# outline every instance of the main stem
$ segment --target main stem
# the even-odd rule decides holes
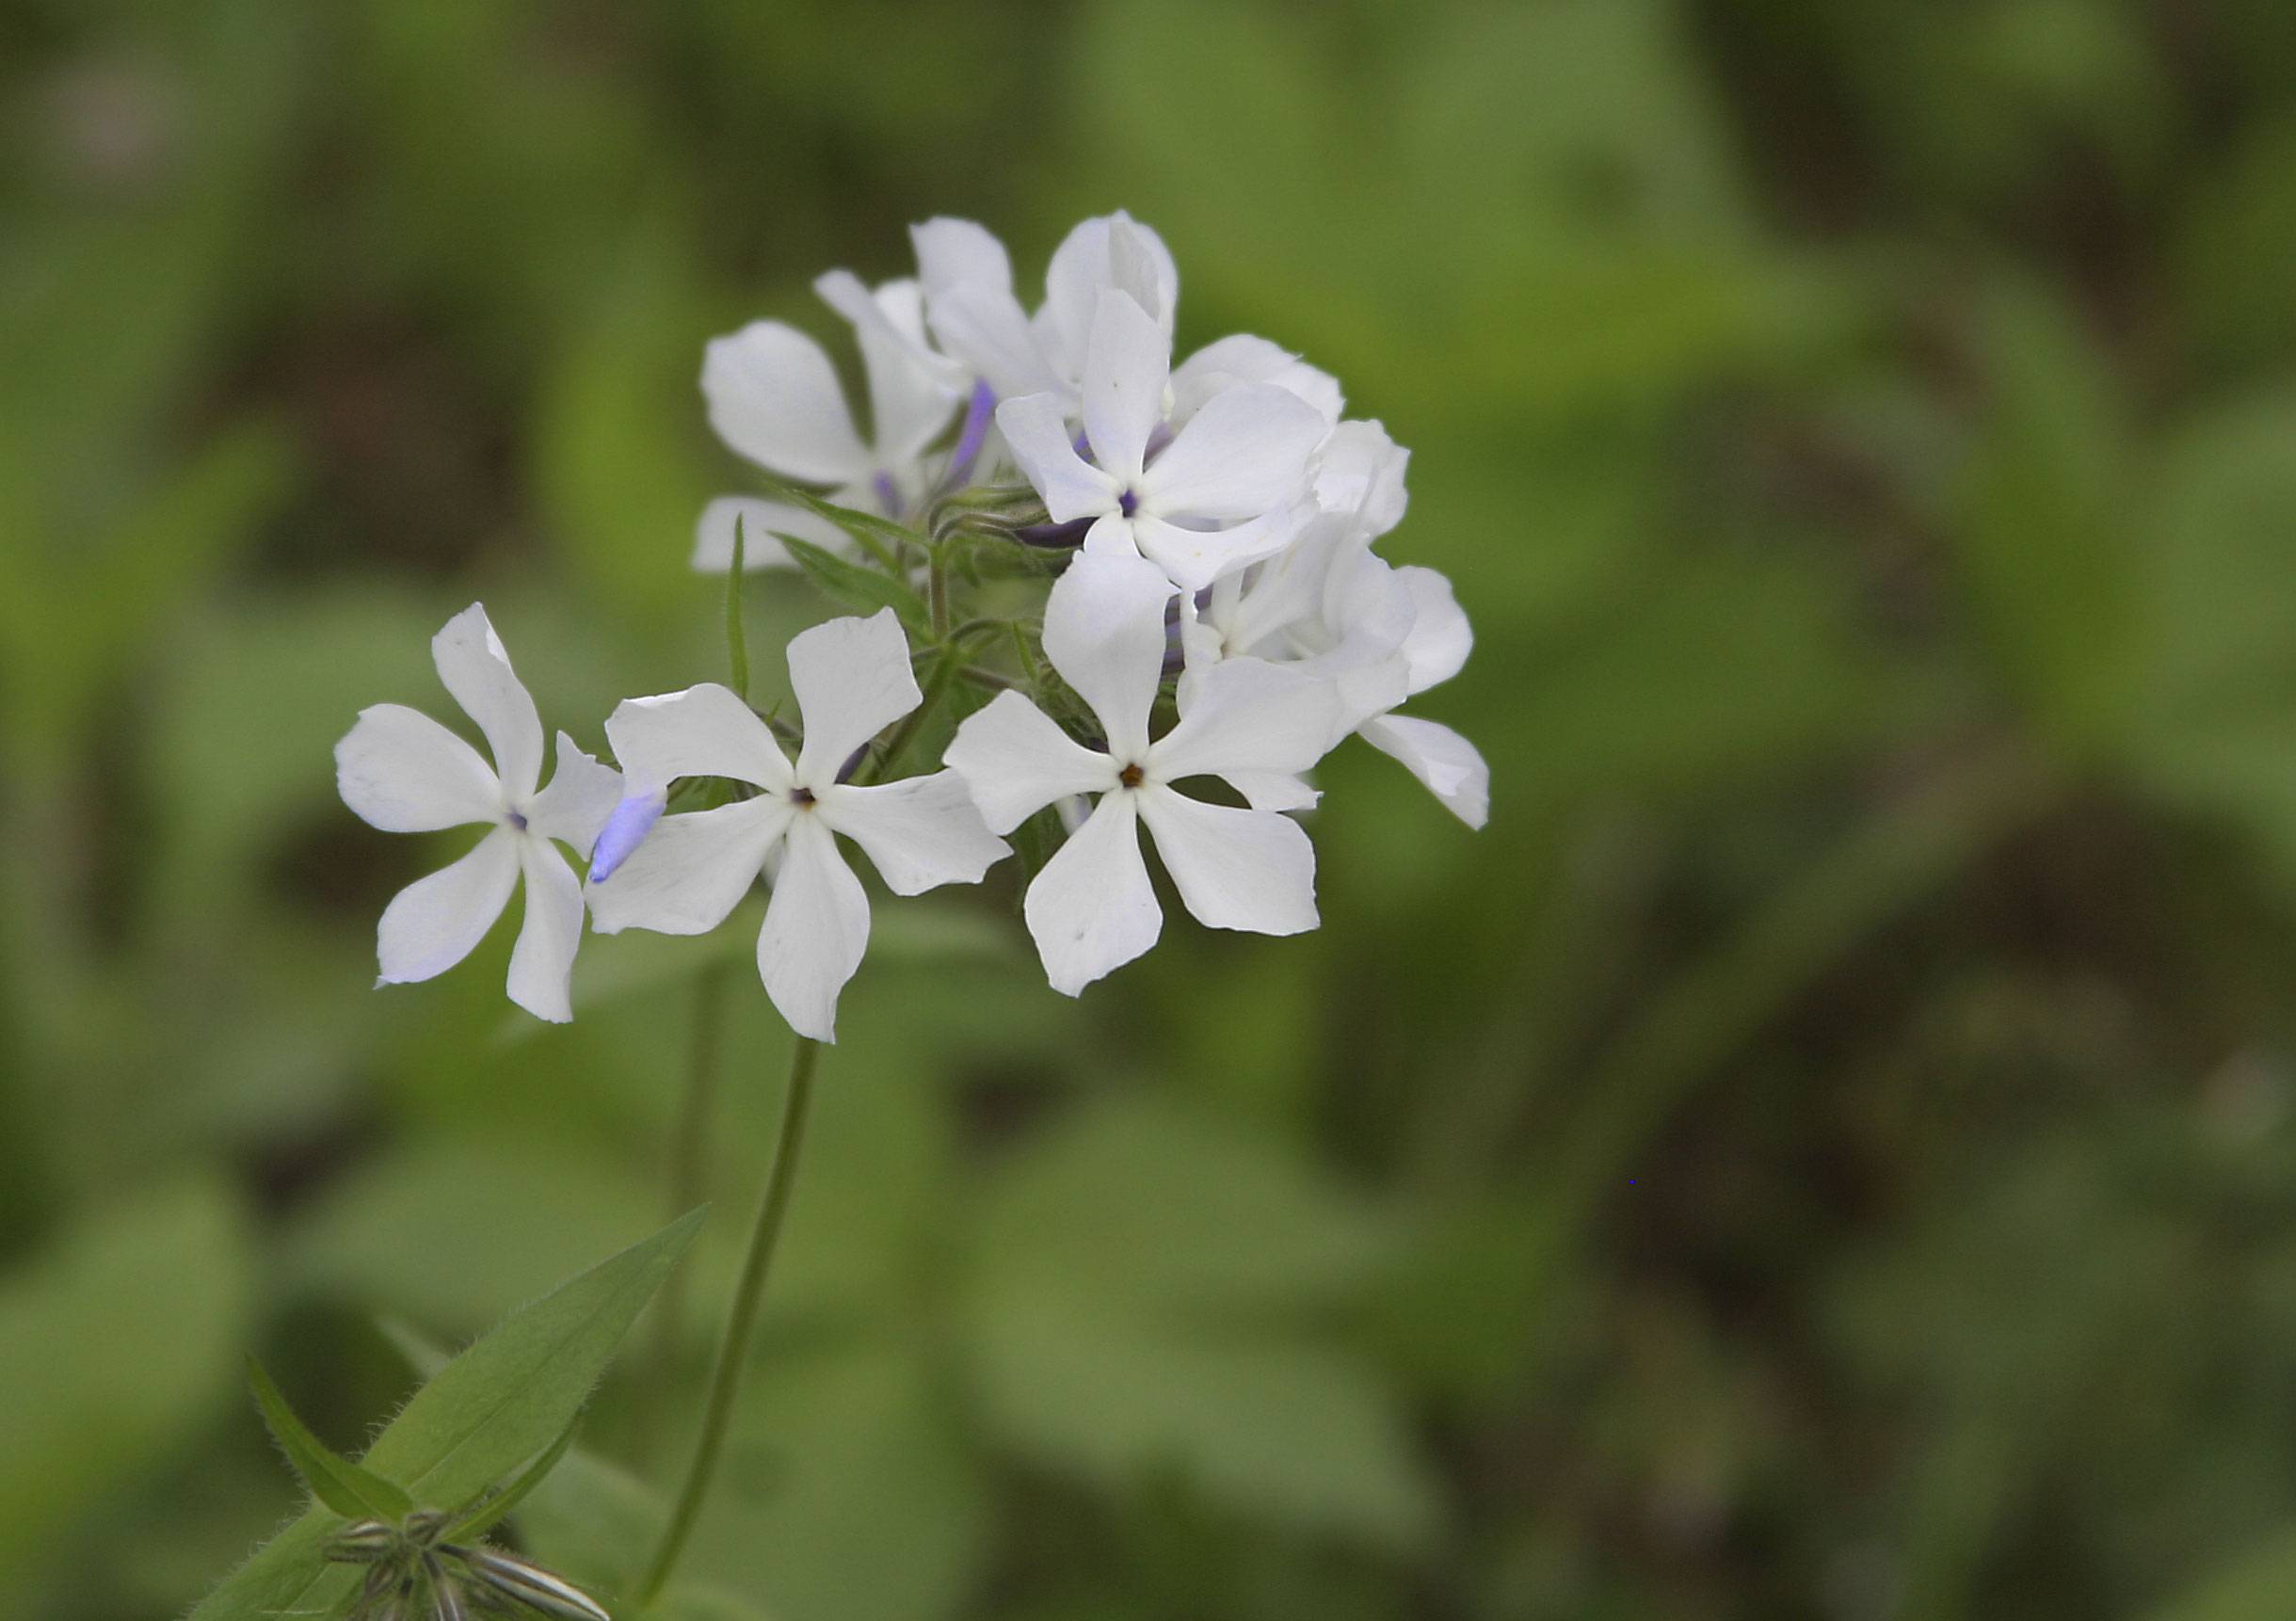
[[[678,1500],[636,1598],[650,1606],[664,1588],[693,1532],[719,1460],[769,1273],[791,1198],[810,1113],[820,1044],[799,1035],[794,1051],[777,1147],[714,1368],[694,1455]]]

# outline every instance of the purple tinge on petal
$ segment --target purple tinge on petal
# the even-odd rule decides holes
[[[641,843],[663,815],[666,800],[666,791],[658,790],[623,798],[613,811],[595,843],[589,873],[590,882],[604,882]]]
[[[897,520],[902,514],[902,505],[898,486],[889,473],[879,472],[874,476],[873,487],[886,517]]]
[[[994,417],[997,396],[986,377],[975,381],[945,481],[949,490],[962,489],[969,482]]]

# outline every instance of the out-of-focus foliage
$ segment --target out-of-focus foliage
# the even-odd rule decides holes
[[[593,940],[570,1031],[524,1022],[501,999],[506,939],[435,985],[371,991],[379,907],[457,843],[376,839],[335,802],[327,749],[366,702],[437,704],[425,638],[481,595],[551,720],[594,749],[614,700],[719,674],[715,588],[683,569],[695,513],[742,472],[709,438],[694,383],[704,339],[761,314],[829,329],[814,272],[903,273],[909,220],[976,217],[1014,243],[1024,285],[1074,218],[1122,205],[1160,228],[1182,265],[1182,346],[1241,328],[1303,351],[1413,450],[1411,512],[1388,552],[1450,572],[1480,636],[1466,674],[1418,706],[1474,736],[1494,765],[1494,821],[1474,836],[1360,745],[1323,773],[1320,934],[1267,942],[1194,929],[1075,1004],[1041,985],[1009,889],[889,907],[847,1005],[746,1404],[678,1613],[791,1621],[1407,1616],[2273,1621],[2296,1573],[2296,16],[2279,0],[1451,0],[1410,7],[1133,0],[665,6],[17,0],[0,4],[0,1616],[116,1621],[180,1613],[297,1506],[237,1377],[254,1349],[339,1449],[417,1382],[395,1344],[457,1343],[668,1217],[662,1174],[701,969],[747,941]],[[515,1526],[573,1576],[626,1573],[659,1515],[769,1136],[786,1039],[752,986],[731,1001],[709,1223],[668,1332],[642,1324],[567,1465]],[[779,639],[833,608],[781,576],[750,585],[753,662],[770,697]]]

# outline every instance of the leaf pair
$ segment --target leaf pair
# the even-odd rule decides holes
[[[191,1621],[248,1621],[336,1603],[349,1597],[357,1580],[350,1568],[328,1563],[323,1544],[343,1518],[398,1520],[418,1502],[472,1504],[457,1525],[471,1535],[498,1520],[561,1459],[575,1418],[629,1326],[675,1265],[702,1219],[698,1210],[516,1312],[450,1363],[421,1389],[356,1464],[328,1451],[294,1415],[260,1369],[253,1375],[267,1422],[318,1501],[265,1546],[193,1611]],[[489,1497],[489,1489],[513,1469],[522,1470],[512,1484]]]

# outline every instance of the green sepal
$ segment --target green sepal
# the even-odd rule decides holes
[[[907,546],[926,547],[924,537],[907,527],[876,515],[829,503],[806,489],[759,470],[753,470],[773,495],[825,519],[852,538],[889,570],[896,568],[901,549]]]
[[[300,1420],[262,1365],[252,1356],[247,1360],[249,1381],[269,1431],[314,1497],[323,1505],[348,1519],[371,1518],[395,1523],[413,1511],[414,1501],[403,1488],[328,1449]]]
[[[744,577],[746,543],[743,516],[736,514],[732,553],[728,573],[724,603],[725,632],[728,645],[729,675],[731,688],[747,702],[748,694],[748,665],[743,610],[742,587]]]
[[[868,611],[891,607],[912,634],[929,634],[930,612],[923,599],[900,579],[841,558],[820,547],[785,534],[779,538],[794,558],[827,594],[849,606]]]
[[[453,1521],[445,1533],[447,1539],[458,1541],[482,1534],[500,1522],[548,1476],[568,1452],[573,1441],[575,1427],[571,1425],[507,1486],[474,1505],[468,1513]]]

